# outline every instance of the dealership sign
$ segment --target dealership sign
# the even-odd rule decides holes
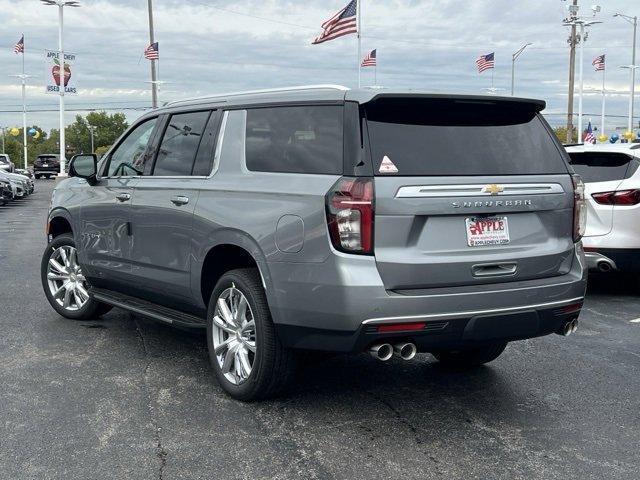
[[[60,56],[58,51],[45,50],[45,63],[46,67],[45,76],[47,80],[46,85],[46,93],[51,94],[58,94],[62,85],[64,89],[65,94],[77,94],[76,79],[74,73],[74,65],[76,58],[76,54],[64,53],[64,62],[60,62]]]

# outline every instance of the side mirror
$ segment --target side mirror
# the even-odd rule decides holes
[[[93,154],[80,154],[72,157],[72,158],[69,164],[69,171],[68,173],[70,177],[76,177],[86,179],[90,185],[94,185],[96,183],[97,171],[97,155]]]

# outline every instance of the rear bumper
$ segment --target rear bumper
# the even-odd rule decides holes
[[[296,348],[351,352],[361,351],[375,341],[411,338],[422,351],[433,351],[439,348],[451,348],[499,339],[512,340],[536,337],[554,332],[568,319],[558,313],[559,308],[581,302],[586,290],[586,264],[582,247],[578,245],[569,274],[551,278],[498,284],[433,289],[399,293],[385,290],[372,257],[359,257],[335,254],[322,264],[269,264],[270,272],[275,284],[269,300],[275,323],[283,342],[289,347]],[[410,332],[378,333],[378,324],[424,323],[424,329]]]
[[[47,174],[55,174],[59,173],[59,167],[43,167],[35,166],[33,167],[34,175]]]

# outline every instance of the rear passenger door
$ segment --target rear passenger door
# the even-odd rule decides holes
[[[219,112],[206,110],[171,114],[165,117],[164,130],[158,141],[155,161],[146,170],[135,189],[132,211],[133,244],[132,253],[132,267],[136,293],[155,302],[178,308],[184,304],[191,304],[190,269],[190,258],[192,246],[192,225],[194,209],[203,183],[211,173],[214,145]]]

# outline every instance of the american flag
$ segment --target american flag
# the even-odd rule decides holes
[[[351,2],[345,7],[328,20],[322,24],[323,31],[321,35],[314,39],[313,44],[319,44],[346,35],[358,32],[357,27],[357,12],[358,0],[351,0]]]
[[[149,60],[158,60],[159,58],[159,46],[158,42],[154,42],[147,47],[144,52],[145,58]]]
[[[495,51],[493,53],[482,55],[476,60],[476,63],[479,73],[482,73],[487,70],[495,68]]]
[[[14,52],[15,54],[24,53],[24,34],[20,39],[15,45],[14,48]]]
[[[604,54],[597,57],[593,60],[592,64],[595,68],[595,71],[604,71],[605,69],[605,56]]]
[[[368,54],[366,56],[363,60],[361,66],[364,67],[368,67],[373,66],[374,68],[377,64],[377,50],[375,49]]]
[[[596,138],[593,132],[591,122],[589,122],[587,129],[584,135],[584,143],[596,144]]]

